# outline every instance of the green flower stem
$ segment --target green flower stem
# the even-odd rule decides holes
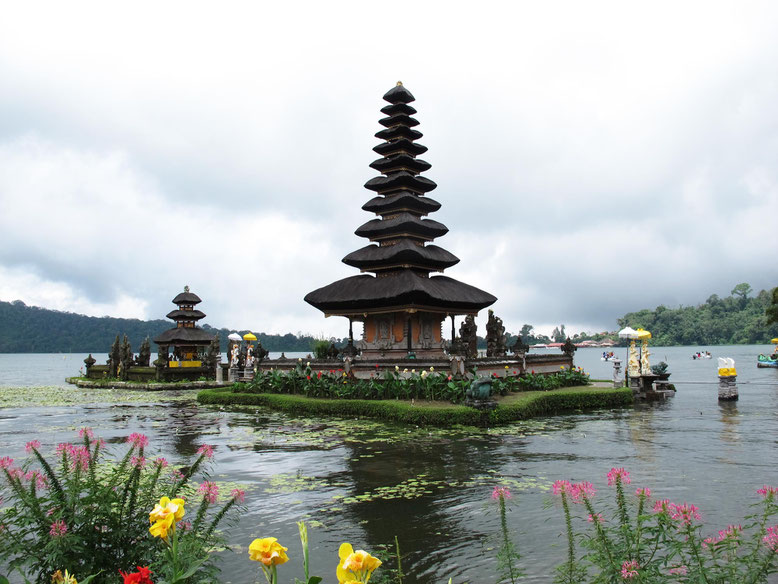
[[[611,544],[599,520],[595,519],[598,515],[594,509],[590,499],[585,495],[583,495],[584,504],[587,510],[592,517],[596,533],[602,547],[605,551],[607,555],[609,563],[613,569],[618,568],[611,554]]]
[[[236,504],[236,500],[232,497],[214,517],[204,534],[204,538],[209,538],[212,534],[216,527],[220,522],[226,514],[230,508]]]
[[[561,495],[566,527],[568,542],[568,555],[567,568],[568,576],[572,584],[572,579],[574,572],[575,556],[574,539],[574,535],[572,526],[570,510],[566,492],[562,490]]]

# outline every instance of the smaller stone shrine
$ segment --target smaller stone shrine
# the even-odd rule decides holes
[[[164,332],[152,340],[158,345],[158,357],[155,363],[157,381],[190,380],[202,377],[213,378],[215,374],[213,348],[209,351],[217,337],[196,326],[196,322],[207,315],[194,307],[202,301],[196,294],[190,292],[189,287],[185,286],[184,290],[171,301],[179,307],[167,314],[166,317],[176,322],[176,326]]]

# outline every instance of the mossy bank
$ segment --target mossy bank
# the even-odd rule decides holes
[[[503,424],[539,416],[594,409],[605,409],[631,406],[633,402],[632,390],[627,388],[614,389],[585,387],[565,388],[549,391],[520,392],[499,398],[497,407],[490,411],[481,411],[470,407],[439,402],[410,402],[398,400],[375,400],[311,398],[297,395],[259,393],[234,393],[231,387],[203,390],[197,394],[197,400],[203,404],[226,405],[255,405],[297,414],[354,417],[366,417],[417,425],[441,426],[462,425],[478,426]]]

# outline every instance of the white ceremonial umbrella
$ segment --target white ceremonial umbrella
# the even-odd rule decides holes
[[[237,341],[239,342],[243,340],[241,336],[236,332],[234,332],[229,335],[228,334],[228,339],[233,341]]]

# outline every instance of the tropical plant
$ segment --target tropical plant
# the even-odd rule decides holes
[[[631,483],[630,474],[623,468],[613,468],[607,475],[608,485],[614,489],[615,505],[608,516],[596,510],[593,501],[596,491],[590,482],[573,484],[563,480],[554,482],[553,493],[561,498],[567,534],[568,550],[565,562],[558,567],[556,581],[570,584],[583,582],[604,583],[631,581],[645,583],[684,582],[766,584],[768,575],[777,571],[778,557],[778,526],[769,526],[772,517],[778,513],[777,488],[765,486],[756,491],[763,499],[752,506],[756,511],[747,516],[742,524],[730,525],[713,536],[703,538],[698,507],[688,503],[673,503],[666,499],[656,501],[650,506],[651,492],[649,488],[637,488],[634,497],[626,495],[625,487]],[[587,517],[588,529],[577,534],[574,528],[572,507],[579,507]],[[587,550],[584,556],[578,557],[575,550],[576,539]]]
[[[175,545],[179,565],[197,566],[198,577],[191,577],[190,583],[212,577],[216,571],[215,560],[208,552],[221,539],[215,528],[234,505],[242,501],[242,493],[236,490],[223,506],[209,520],[207,513],[219,494],[216,485],[206,481],[197,488],[189,483],[213,455],[211,447],[203,446],[192,464],[181,469],[171,468],[163,457],[150,458],[147,451],[148,437],[135,432],[127,438],[127,451],[117,460],[110,457],[103,440],[95,438],[90,428],[79,430],[81,444],[59,444],[52,462],[42,455],[38,441],[29,442],[26,447],[30,457],[19,465],[9,457],[0,458],[0,466],[5,482],[0,495],[9,504],[0,509],[0,565],[26,578],[30,576],[38,582],[49,582],[56,571],[66,568],[73,574],[95,574],[95,582],[115,582],[117,571],[152,565],[155,572],[168,576],[171,571],[164,552],[152,536],[159,537],[175,530],[175,523],[162,532],[152,513],[150,535],[148,510],[185,496],[191,501],[200,501],[194,522],[181,522],[180,529],[186,535]],[[167,494],[160,502],[159,493]]]

